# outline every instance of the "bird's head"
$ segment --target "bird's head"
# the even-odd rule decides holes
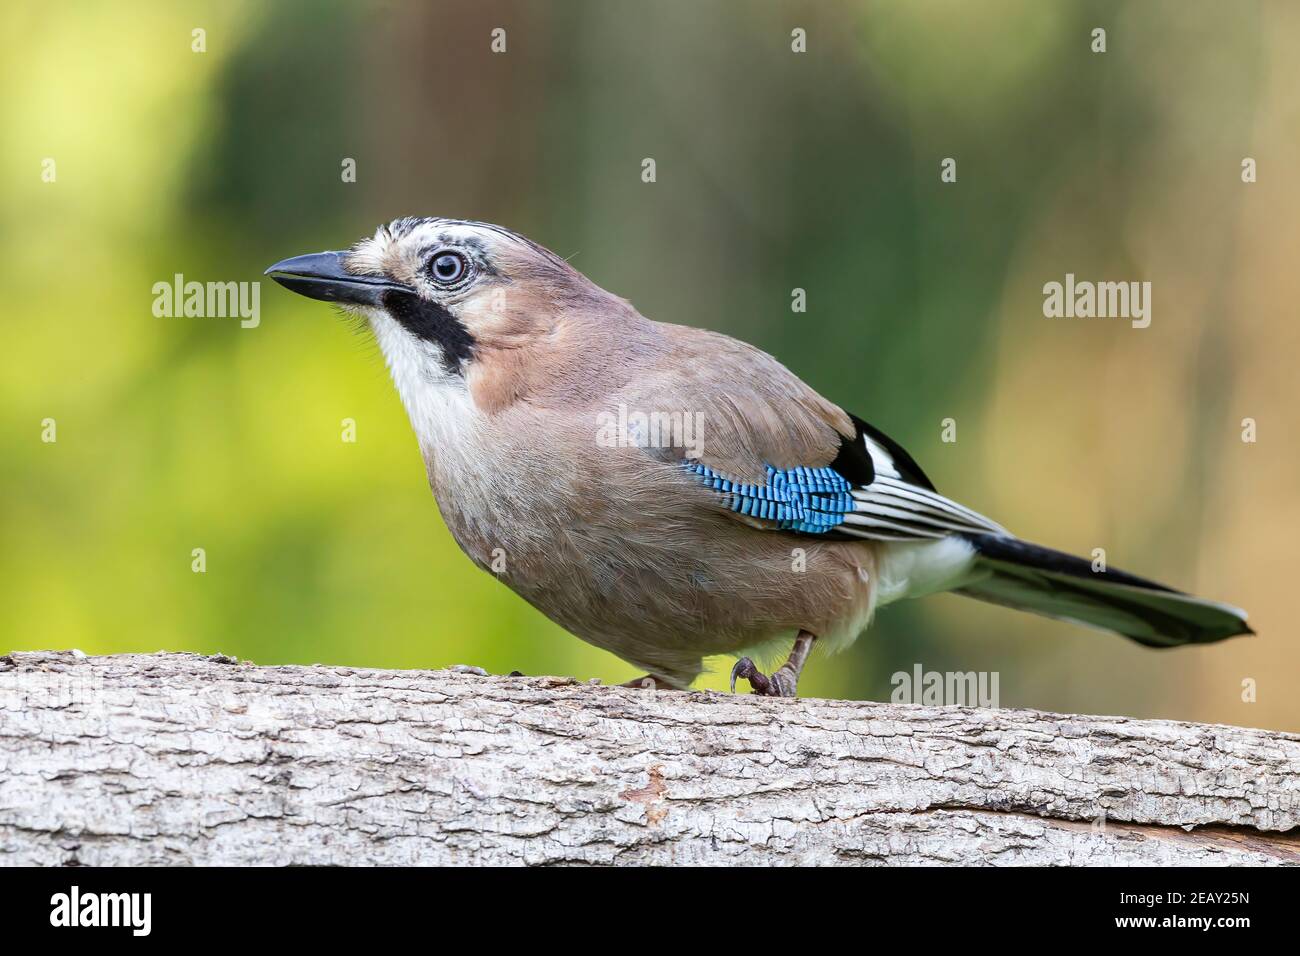
[[[479,365],[490,365],[493,354],[518,352],[555,333],[556,326],[569,315],[600,314],[625,303],[594,285],[557,255],[519,235],[492,224],[440,218],[402,218],[385,225],[346,251],[316,253],[282,260],[265,272],[289,290],[360,313],[370,323],[401,390],[420,384],[463,387]]]

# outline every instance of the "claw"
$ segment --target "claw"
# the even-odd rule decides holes
[[[781,691],[776,683],[760,672],[751,659],[746,656],[737,661],[732,670],[730,680],[730,690],[734,694],[737,679],[742,678],[748,681],[753,688],[752,693],[763,696],[781,696]]]

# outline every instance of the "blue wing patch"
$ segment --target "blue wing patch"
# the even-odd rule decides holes
[[[685,468],[711,487],[727,496],[731,510],[755,518],[773,521],[779,529],[820,535],[832,530],[854,509],[850,483],[831,467],[782,469],[766,466],[767,481],[762,485],[738,483],[700,463],[686,461]]]

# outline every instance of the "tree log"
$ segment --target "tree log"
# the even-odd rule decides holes
[[[71,653],[15,653],[0,659],[0,865],[260,864],[1297,864],[1300,856],[1300,735],[1224,726],[1035,712],[600,687],[566,678],[508,678],[453,671],[393,671],[324,666],[262,667],[223,657],[171,654],[92,657]]]

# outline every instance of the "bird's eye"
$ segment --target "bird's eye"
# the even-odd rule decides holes
[[[430,272],[435,281],[442,284],[452,284],[461,279],[467,273],[468,265],[464,256],[457,252],[451,251],[443,251],[436,254],[431,261]]]

